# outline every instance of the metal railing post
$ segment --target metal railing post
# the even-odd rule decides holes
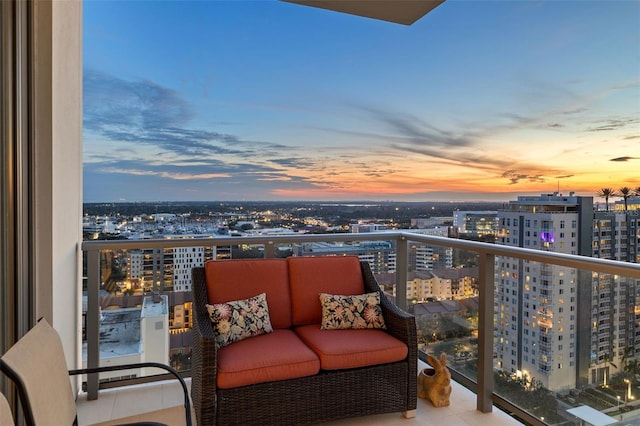
[[[275,246],[274,241],[267,241],[264,245],[264,257],[267,258],[274,258],[275,256]]]
[[[95,368],[99,366],[99,336],[100,310],[99,299],[100,277],[100,250],[87,250],[87,302],[86,325],[87,353],[87,368]],[[98,398],[99,378],[99,373],[87,374],[87,396],[88,400],[94,400]]]
[[[401,310],[408,311],[407,300],[407,283],[408,261],[408,241],[405,236],[401,236],[397,239],[396,262],[396,304]]]
[[[477,396],[477,410],[486,413],[492,412],[493,376],[493,326],[494,304],[494,285],[495,255],[479,252],[479,304],[478,308],[479,312],[478,327],[478,362],[477,367],[478,371]]]

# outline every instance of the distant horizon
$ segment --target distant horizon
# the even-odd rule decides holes
[[[557,192],[596,195],[601,188],[640,187],[640,54],[640,1],[481,1],[447,0],[411,26],[407,26],[274,0],[161,1],[155,2],[93,0],[83,3],[83,198],[87,203],[111,200],[393,200],[399,202],[483,200],[502,203],[518,196]]]
[[[221,200],[223,199],[199,200],[125,200],[111,201],[107,200],[103,201],[84,201],[83,204],[112,204],[139,203],[143,204],[162,203],[173,203],[177,204],[182,203],[303,203],[326,204],[374,204],[405,203],[409,204],[424,203],[450,204],[453,203],[467,203],[488,204],[505,203],[511,201],[516,201],[518,196],[539,196],[549,194],[554,194],[554,192],[543,193],[532,194],[518,194],[516,197],[504,200],[470,199],[430,200],[394,200],[352,199],[318,200],[306,199],[293,199],[289,200],[281,199],[268,200],[264,199],[247,200],[237,199]],[[592,195],[573,194],[573,196],[592,197],[595,204],[605,204],[604,198]],[[609,204],[613,204],[617,201],[622,202],[622,197],[615,196],[609,199]],[[629,197],[628,202],[632,202],[639,197]],[[558,196],[570,196],[569,193],[559,193]]]
[[[503,201],[479,200],[462,200],[440,201],[407,201],[385,200],[183,200],[179,201],[171,200],[128,201],[123,200],[119,201],[108,201],[86,202],[82,204],[99,204],[138,203],[142,204],[165,203],[169,204],[192,203],[272,203],[276,204],[281,203],[303,203],[324,204],[331,205],[335,204],[340,205],[367,205],[401,203],[411,204],[432,203],[440,204],[461,203],[494,204],[505,202]]]

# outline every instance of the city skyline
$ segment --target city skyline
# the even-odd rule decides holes
[[[640,148],[640,3],[632,1],[475,2],[448,0],[411,26],[406,26],[275,1],[120,2],[86,1],[84,7],[84,201],[317,200],[374,200],[419,201],[463,200],[504,201],[519,195],[575,191],[578,195],[595,196],[600,188],[640,187]]]

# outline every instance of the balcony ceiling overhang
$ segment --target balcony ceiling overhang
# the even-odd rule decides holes
[[[407,25],[411,25],[446,0],[281,0],[287,2],[309,6],[376,19]]]

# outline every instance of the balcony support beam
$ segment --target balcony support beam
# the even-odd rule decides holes
[[[99,367],[99,363],[100,309],[99,299],[100,275],[100,250],[89,250],[87,253],[87,303],[86,326],[87,354],[87,368],[95,368]],[[98,373],[94,373],[87,376],[87,400],[94,400],[98,399],[99,377]]]
[[[397,239],[396,260],[396,304],[401,310],[408,311],[407,300],[407,286],[408,264],[408,241],[405,236],[401,236]]]
[[[478,359],[477,410],[487,414],[492,411],[493,377],[493,321],[494,309],[495,255],[484,252],[479,252],[479,308],[478,331]]]
[[[267,258],[274,258],[275,256],[275,246],[274,241],[267,241],[264,245],[264,257]]]

